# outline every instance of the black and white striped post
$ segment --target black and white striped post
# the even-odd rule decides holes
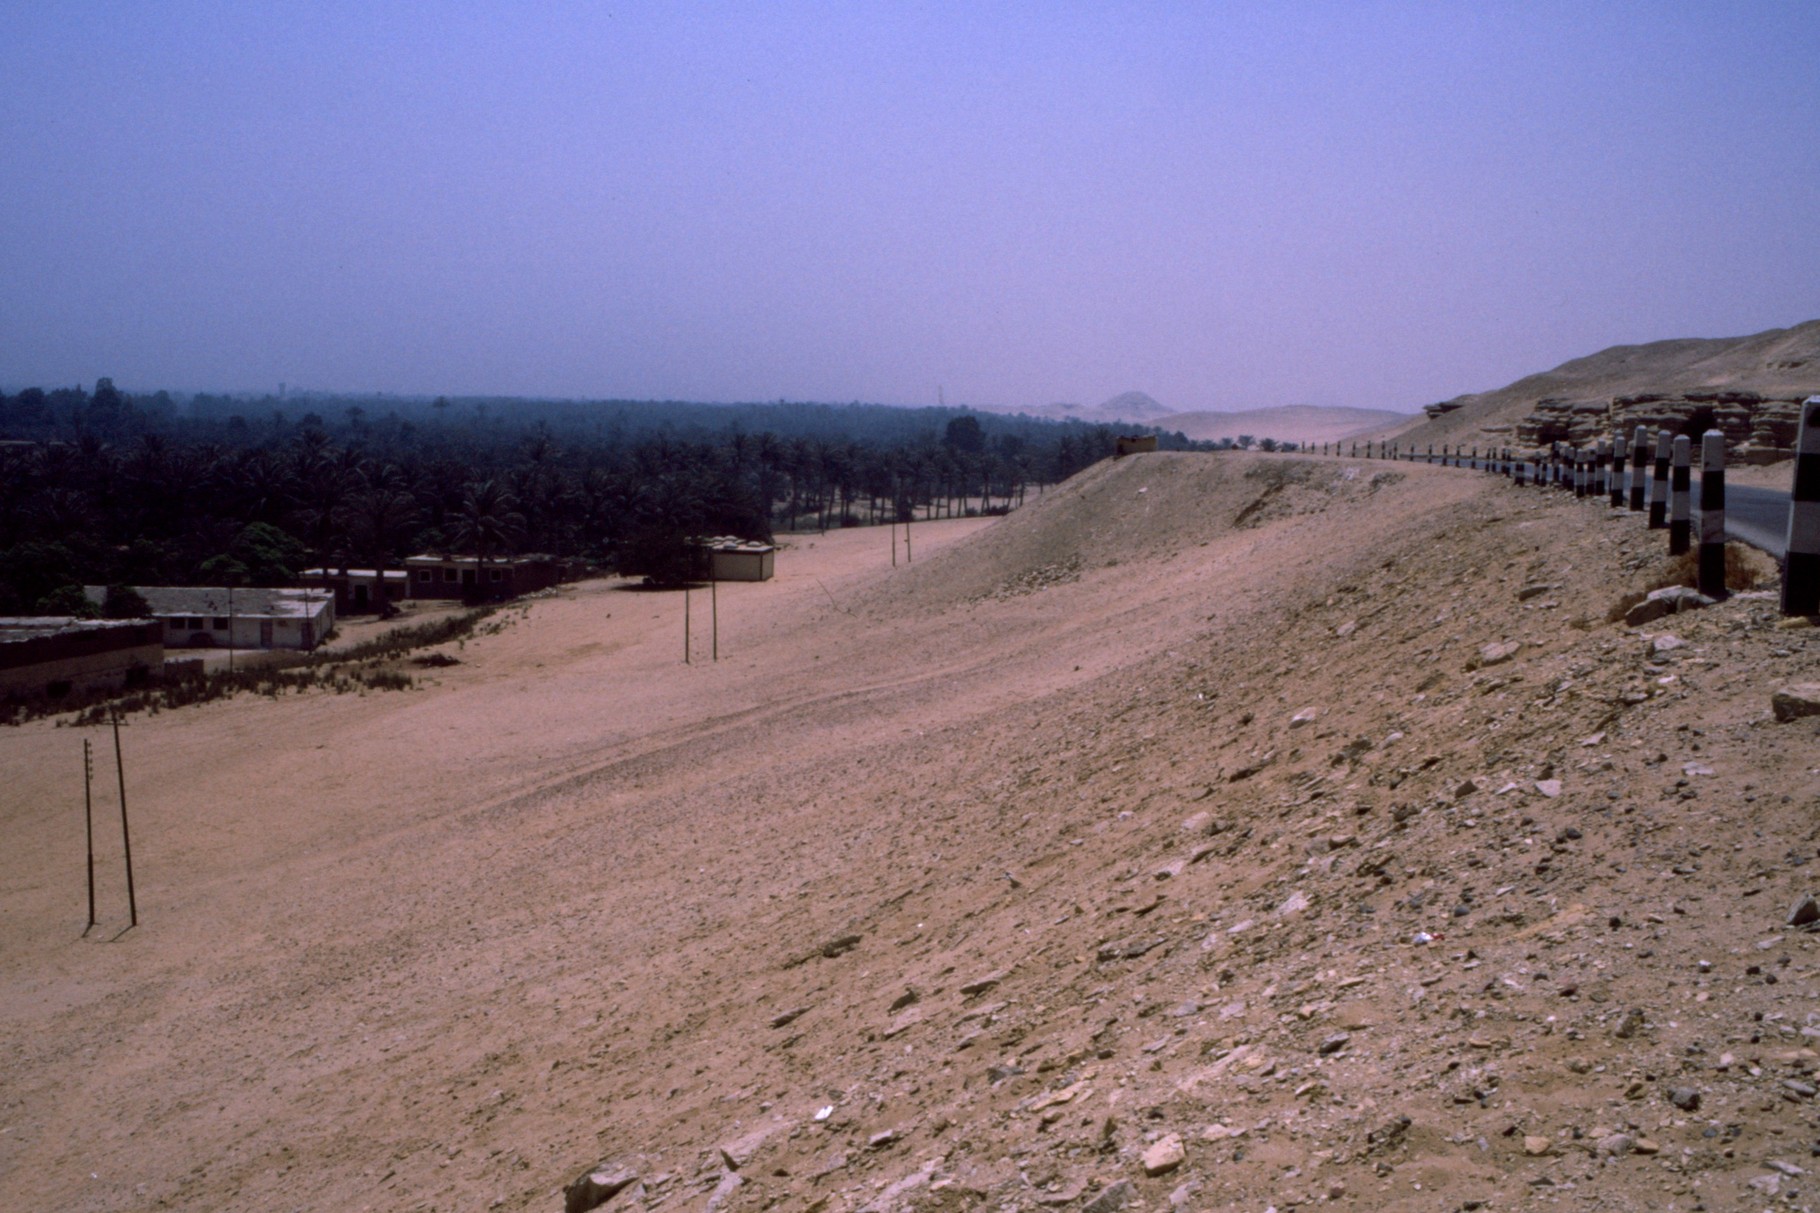
[[[1785,616],[1820,615],[1820,395],[1808,397],[1802,407],[1798,432],[1782,582],[1781,609]]]
[[[1631,460],[1632,466],[1629,489],[1629,509],[1634,512],[1641,512],[1645,506],[1646,463],[1649,455],[1648,446],[1648,430],[1644,425],[1637,425],[1634,430]]]
[[[1574,452],[1574,490],[1576,499],[1586,497],[1589,476],[1588,459],[1588,453],[1585,448],[1576,448]]]
[[[1601,438],[1596,441],[1595,454],[1595,478],[1592,494],[1597,497],[1604,497],[1608,494],[1611,468],[1611,444],[1607,439]]]
[[[1526,481],[1527,461],[1520,457],[1520,451],[1519,456],[1512,461],[1512,473],[1515,485],[1519,487],[1526,487]]]
[[[1701,594],[1716,599],[1725,597],[1725,539],[1724,436],[1719,430],[1707,430],[1702,437],[1699,539],[1697,588]]]
[[[1669,550],[1671,555],[1682,555],[1691,550],[1691,439],[1686,435],[1676,435],[1672,447],[1672,476],[1670,496]]]
[[[1612,446],[1611,477],[1609,483],[1609,503],[1612,508],[1623,508],[1625,493],[1625,477],[1627,458],[1627,451],[1620,437],[1613,435]]]
[[[1656,432],[1656,439],[1648,525],[1650,530],[1666,528],[1670,478],[1669,474],[1673,435],[1665,428],[1659,428]]]

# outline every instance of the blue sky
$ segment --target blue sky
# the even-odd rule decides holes
[[[60,386],[108,375],[130,390],[320,390],[729,400],[802,399],[1030,406],[1143,390],[1179,410],[1309,403],[1401,408],[1489,387],[1615,343],[1751,333],[1820,316],[1820,9],[1811,3],[738,4],[74,3],[0,0],[0,384]]]

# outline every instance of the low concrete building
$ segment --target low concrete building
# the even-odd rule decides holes
[[[312,568],[304,571],[300,578],[304,586],[334,591],[338,614],[349,614],[380,610],[384,603],[401,603],[408,595],[408,573],[403,569],[378,570],[367,568],[332,569]]]
[[[408,596],[413,599],[497,600],[511,598],[555,585],[560,579],[561,567],[554,557],[541,554],[493,557],[481,562],[473,555],[443,555],[423,554],[406,558],[405,564],[409,577]]]
[[[256,588],[135,586],[164,630],[165,647],[313,650],[332,631],[335,620],[335,595],[328,590],[305,588]],[[84,589],[91,600],[100,603],[106,590],[91,586]]]
[[[58,696],[74,690],[115,689],[135,684],[160,673],[164,659],[163,628],[152,620],[80,620],[67,617],[0,617],[0,696]]]
[[[700,544],[707,554],[708,576],[714,580],[764,581],[774,577],[775,546],[761,541],[742,540],[731,535],[701,539]]]

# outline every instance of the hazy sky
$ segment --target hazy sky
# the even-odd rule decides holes
[[[1820,3],[1701,2],[989,4],[333,3],[0,0],[0,384],[62,386],[110,375],[127,390],[276,389],[734,400],[936,401],[1031,406],[1143,390],[1179,410],[1309,403],[1401,408],[1492,386],[1618,342],[1751,333],[1820,317]]]

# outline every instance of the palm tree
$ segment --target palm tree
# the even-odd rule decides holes
[[[388,617],[394,612],[386,593],[385,577],[390,556],[409,538],[421,521],[421,513],[403,472],[394,463],[363,468],[357,476],[357,488],[342,507],[341,522],[360,551],[373,561],[376,575],[376,606],[382,617]]]
[[[476,554],[476,595],[483,593],[485,563],[490,553],[509,546],[523,530],[525,521],[512,494],[496,480],[488,479],[470,486],[464,494],[456,516],[454,528],[455,542],[460,546],[471,546]]]

